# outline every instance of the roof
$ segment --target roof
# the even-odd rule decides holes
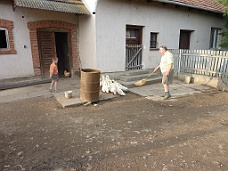
[[[85,14],[89,14],[89,12],[85,6],[81,1],[82,0],[15,0],[15,5],[17,6],[31,8],[47,10],[63,12],[70,13]]]
[[[217,0],[176,0],[176,1],[181,3],[193,5],[201,7],[207,9],[216,11],[220,12],[224,12],[225,7],[217,2]]]
[[[154,1],[165,3],[167,3],[183,6],[199,9],[203,10],[208,11],[214,12],[221,13],[225,12],[225,6],[221,4],[218,3],[217,0],[150,0],[151,2]]]

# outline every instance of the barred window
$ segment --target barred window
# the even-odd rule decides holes
[[[158,33],[155,32],[151,32],[150,35],[150,48],[157,48],[157,37]]]

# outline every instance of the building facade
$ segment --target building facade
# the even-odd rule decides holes
[[[10,78],[40,76],[47,77],[52,57],[57,56],[59,59],[59,73],[63,74],[64,69],[73,73],[81,68],[91,68],[98,69],[102,72],[123,72],[127,70],[142,69],[152,68],[158,65],[160,60],[159,46],[164,45],[171,49],[218,49],[219,37],[225,22],[222,16],[222,8],[217,9],[215,4],[213,7],[193,4],[183,3],[175,1],[157,0],[85,0],[80,1],[68,0],[56,1],[38,0],[0,0],[0,80]]]
[[[86,44],[79,44],[80,55],[85,66],[89,66],[95,67],[104,72],[109,72],[124,71],[128,69],[127,62],[129,62],[127,51],[130,50],[126,46],[129,44],[137,44],[141,45],[141,68],[152,68],[158,65],[160,60],[159,46],[164,45],[171,49],[205,49],[216,48],[219,41],[218,34],[214,35],[214,40],[212,36],[212,31],[221,31],[224,25],[221,9],[218,10],[194,6],[183,6],[156,1],[116,0],[100,0],[97,2],[96,11],[89,17],[81,18],[79,26],[80,28],[79,41],[83,40],[93,44],[90,49]],[[87,29],[83,29],[86,24],[93,32],[88,33]]]

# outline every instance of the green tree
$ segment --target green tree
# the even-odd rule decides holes
[[[226,20],[226,24],[224,25],[224,29],[222,33],[221,32],[222,38],[220,45],[222,48],[228,49],[228,17]]]
[[[218,0],[218,4],[219,3],[225,6],[224,16],[226,20],[226,24],[224,26],[224,31],[221,33],[222,37],[221,44],[219,45],[223,48],[224,48],[228,49],[228,0]]]
[[[225,7],[224,15],[227,16],[228,16],[228,1],[226,0],[218,0],[218,3],[224,5]]]

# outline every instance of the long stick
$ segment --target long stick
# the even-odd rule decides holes
[[[155,71],[151,72],[146,78],[147,79],[151,76],[152,76],[153,73],[155,73]]]

